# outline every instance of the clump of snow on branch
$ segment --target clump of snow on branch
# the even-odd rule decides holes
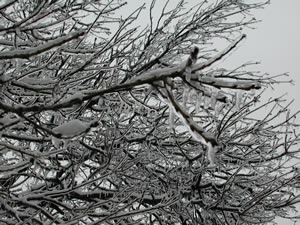
[[[98,121],[94,121],[87,123],[88,122],[83,122],[78,119],[75,119],[56,127],[52,129],[53,132],[59,136],[62,137],[63,140],[60,139],[60,138],[53,136],[51,137],[53,145],[57,148],[59,148],[60,145],[62,141],[63,141],[64,145],[64,148],[67,143],[68,142],[64,139],[71,139],[75,137],[79,136],[88,132],[91,128],[92,127],[94,127],[98,125]]]
[[[64,98],[64,102],[72,102],[76,101],[81,102],[83,100],[84,94],[81,92],[80,91],[76,92],[76,93],[69,96],[65,99]]]

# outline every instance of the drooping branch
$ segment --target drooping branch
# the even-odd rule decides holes
[[[189,130],[191,135],[198,141],[199,141],[204,144],[211,143],[212,146],[219,146],[219,144],[215,136],[216,135],[210,134],[212,133],[207,132],[201,127],[191,118],[190,114],[185,111],[176,101],[169,88],[166,88],[167,92],[167,96],[171,104],[170,104],[173,108],[173,109],[176,114],[182,121],[185,125],[185,127]]]

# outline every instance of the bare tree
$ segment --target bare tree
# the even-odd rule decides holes
[[[296,190],[299,186],[299,168],[293,161],[299,154],[299,134],[294,119],[297,115],[289,112],[289,104],[281,97],[264,100],[264,89],[279,83],[276,76],[264,76],[250,69],[250,63],[229,70],[215,65],[234,50],[246,38],[241,29],[256,23],[251,11],[265,6],[269,2],[233,0],[198,1],[198,5],[190,6],[183,0],[173,7],[168,0],[163,7],[158,7],[155,0],[148,5],[137,6],[130,14],[126,15],[126,3],[121,0],[43,0],[7,0],[0,2],[0,99],[0,224],[255,224],[262,224],[272,221],[277,217],[288,217],[290,211],[299,200]],[[220,40],[227,41],[227,48],[216,50],[214,44]],[[146,26],[140,26],[139,20],[145,21]]]

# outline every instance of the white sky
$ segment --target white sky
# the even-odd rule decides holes
[[[299,93],[298,89],[300,88],[300,7],[300,0],[271,0],[271,4],[264,9],[256,12],[255,17],[263,21],[257,24],[256,25],[257,29],[248,31],[247,34],[248,38],[236,52],[230,57],[230,63],[238,64],[247,61],[260,61],[261,65],[257,67],[260,71],[268,73],[272,75],[288,72],[290,76],[288,79],[292,79],[296,82],[294,86],[286,85],[281,85],[272,94],[279,95],[288,92],[288,99],[296,99],[292,106],[293,111],[300,110],[300,98],[297,98]]]
[[[300,110],[300,100],[299,96],[300,90],[300,0],[271,0],[271,4],[266,7],[265,9],[256,11],[254,15],[256,18],[263,21],[255,25],[257,29],[247,31],[247,40],[243,42],[240,48],[227,58],[229,66],[231,64],[238,65],[248,61],[260,61],[261,63],[256,69],[272,75],[288,72],[290,76],[288,79],[292,79],[296,82],[294,86],[283,84],[279,85],[277,89],[272,92],[266,92],[271,95],[267,97],[274,97],[279,96],[284,93],[288,93],[287,98],[291,100],[295,100],[291,107],[293,112]],[[275,221],[280,225],[290,225],[294,224],[293,222],[279,218]],[[297,207],[300,212],[300,206],[298,203]],[[296,122],[300,122],[300,118],[298,117]],[[300,225],[300,221],[297,221],[296,225]]]

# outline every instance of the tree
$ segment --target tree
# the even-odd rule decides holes
[[[296,190],[299,186],[299,167],[292,161],[299,156],[299,133],[294,119],[297,113],[292,114],[283,97],[264,99],[264,89],[281,82],[277,76],[267,76],[250,70],[251,62],[230,70],[215,64],[231,53],[246,37],[242,29],[256,23],[251,12],[270,3],[259,1],[250,3],[240,0],[201,1],[192,7],[183,0],[173,7],[169,0],[160,8],[154,0],[148,5],[141,5],[126,16],[126,2],[118,0],[68,0],[64,1],[54,0],[7,0],[0,3],[0,64],[1,68],[0,83],[1,92],[0,111],[0,222],[4,224],[262,224],[272,221],[277,217],[288,217],[290,211],[299,200]],[[216,51],[214,43],[225,40],[229,47]],[[139,20],[147,20],[147,27],[139,26]]]

